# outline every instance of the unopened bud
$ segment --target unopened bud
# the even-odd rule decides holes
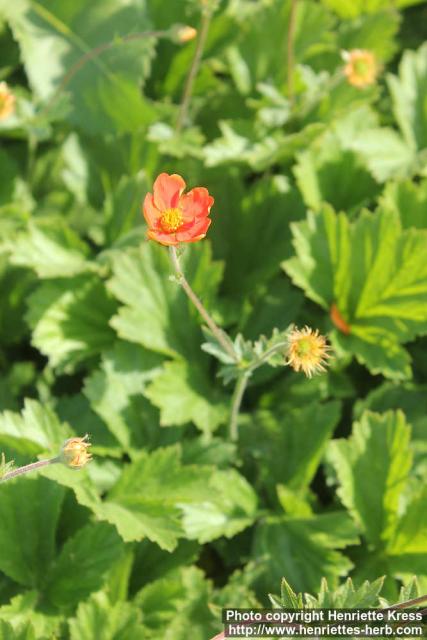
[[[179,42],[184,43],[194,39],[197,35],[197,30],[194,28],[190,26],[186,25],[187,26],[183,26],[178,30],[177,37],[179,41]]]
[[[80,469],[92,460],[92,455],[88,452],[88,448],[92,445],[88,441],[88,434],[83,437],[74,437],[66,440],[62,448],[61,455],[61,461],[68,467],[76,469]]]

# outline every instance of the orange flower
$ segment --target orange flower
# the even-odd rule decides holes
[[[325,337],[319,334],[318,330],[314,331],[306,325],[302,330],[297,329],[296,327],[292,329],[288,339],[287,360],[286,364],[290,366],[297,372],[302,370],[306,376],[310,378],[315,373],[325,371],[325,365],[330,357],[330,347],[327,343]]]
[[[14,112],[15,108],[15,97],[5,82],[0,82],[0,120],[3,120],[10,116]]]
[[[342,55],[345,62],[344,73],[348,82],[353,86],[362,89],[375,83],[379,69],[375,56],[371,51],[358,49],[355,49],[348,52],[344,51]]]
[[[148,225],[148,237],[164,245],[176,245],[182,242],[194,242],[204,238],[211,222],[208,216],[214,200],[205,187],[195,187],[186,194],[182,194],[186,185],[182,177],[176,174],[169,175],[162,172],[154,183],[153,192],[146,195],[143,206],[143,213]]]

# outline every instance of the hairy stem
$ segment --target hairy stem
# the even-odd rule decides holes
[[[261,357],[244,370],[238,378],[233,395],[229,427],[229,432],[231,441],[237,441],[238,437],[238,418],[243,397],[250,377],[254,371],[268,360],[277,351],[286,347],[288,343],[284,341],[279,343],[278,343],[265,352]]]
[[[179,133],[183,127],[186,119],[193,87],[200,65],[204,47],[206,40],[212,15],[212,11],[206,8],[203,12],[194,55],[192,62],[185,84],[175,127],[176,132]]]
[[[251,373],[250,369],[247,369],[241,374],[237,380],[232,399],[231,413],[230,416],[229,430],[230,440],[235,443],[238,439],[238,419],[241,405],[243,398]]]
[[[185,277],[179,261],[175,246],[170,246],[169,251],[172,263],[178,279],[179,284],[180,284],[189,298],[205,321],[209,328],[223,348],[230,356],[234,361],[238,361],[231,341],[227,335],[218,327],[198,297],[193,290]]]
[[[18,476],[26,474],[34,470],[56,463],[60,462],[60,457],[56,457],[51,459],[37,461],[21,467],[11,470],[13,471],[8,472],[2,477],[0,479],[0,483],[11,479]]]
[[[294,47],[296,20],[297,0],[290,0],[291,2],[288,26],[287,35],[287,77],[288,99],[292,104],[294,97],[294,66],[295,62],[294,57]]]

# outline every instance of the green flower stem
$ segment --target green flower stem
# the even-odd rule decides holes
[[[233,393],[232,404],[229,427],[230,440],[234,442],[238,440],[238,419],[241,405],[246,388],[250,377],[254,371],[268,360],[273,354],[279,350],[287,347],[288,342],[285,341],[278,343],[265,352],[261,357],[246,368],[239,376]]]
[[[210,7],[205,7],[202,13],[201,25],[199,30],[195,52],[189,72],[186,81],[175,127],[176,132],[179,133],[182,129],[185,122],[195,79],[199,69],[206,40],[213,11]]]
[[[240,408],[247,385],[252,371],[248,368],[239,376],[233,393],[229,429],[230,440],[235,443],[238,439],[238,420]]]
[[[296,22],[297,0],[291,0],[289,19],[287,34],[287,76],[288,98],[292,104],[294,97],[294,68],[295,64],[294,53],[294,46]]]
[[[181,267],[175,246],[170,246],[169,251],[172,263],[177,276],[178,281],[191,301],[197,309],[205,321],[209,328],[223,348],[236,363],[237,361],[237,357],[232,343],[230,339],[216,324],[204,306],[187,281]]]
[[[54,458],[45,460],[41,460],[15,469],[11,471],[6,473],[3,477],[0,477],[0,483],[11,479],[18,476],[26,474],[34,470],[53,464],[57,463],[61,461],[59,457]]]
[[[102,53],[120,44],[147,38],[157,38],[170,37],[170,31],[165,30],[157,31],[151,31],[133,33],[116,39],[116,40],[101,44],[87,52],[77,60],[65,75],[51,98],[42,109],[39,116],[44,116],[50,110],[71,80],[84,66],[88,62],[96,58]]]

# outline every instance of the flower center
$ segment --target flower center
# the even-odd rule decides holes
[[[354,62],[354,69],[355,73],[359,76],[364,77],[370,73],[371,69],[371,64],[365,59],[359,59]]]
[[[173,232],[177,230],[182,224],[183,220],[182,214],[180,210],[176,208],[172,208],[165,211],[160,219],[160,225],[165,232]]]

